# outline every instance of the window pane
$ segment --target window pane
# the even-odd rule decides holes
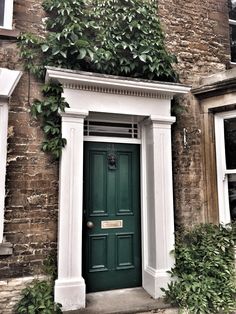
[[[229,18],[235,20],[236,20],[236,0],[228,0],[229,12]]]
[[[231,216],[231,220],[236,220],[236,174],[231,174],[229,175],[228,176],[228,184],[229,196],[230,212]]]
[[[225,119],[224,122],[225,142],[226,166],[226,168],[229,169],[236,169],[236,118],[232,118],[230,119]]]
[[[3,26],[4,24],[4,12],[5,4],[5,0],[0,0],[0,26]]]
[[[236,62],[236,25],[230,25],[230,33],[231,49],[231,60],[232,62]]]

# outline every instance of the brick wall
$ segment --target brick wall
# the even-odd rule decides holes
[[[4,234],[7,240],[13,244],[13,256],[6,257],[0,256],[0,279],[6,278],[27,276],[40,273],[43,261],[56,246],[57,214],[58,202],[57,198],[58,192],[58,163],[53,162],[50,157],[43,153],[40,148],[43,136],[40,125],[31,118],[29,111],[30,106],[29,103],[35,98],[40,97],[40,85],[31,77],[24,73],[9,103],[9,121],[7,166],[6,189],[6,200]],[[23,1],[19,0],[14,2],[14,21],[16,29],[22,31],[31,31],[39,34],[44,32],[42,25],[43,11],[40,5],[41,1]],[[22,69],[22,64],[18,52],[16,39],[1,38],[0,49],[0,67],[6,67],[12,69]]]
[[[178,59],[178,63],[176,67],[180,77],[180,81],[185,84],[194,85],[198,83],[199,78],[224,70],[229,63],[230,57],[228,15],[227,0],[201,0],[203,1],[185,0],[158,0],[159,6],[159,14],[163,28],[166,34],[166,43],[169,51],[175,54]],[[185,108],[186,111],[177,116],[177,122],[173,128],[173,165],[176,220],[178,224],[190,224],[205,221],[205,217],[207,204],[204,198],[204,172],[203,153],[202,149],[203,139],[202,135],[197,131],[201,129],[201,112],[199,104],[193,96],[189,95],[179,101]],[[184,148],[183,141],[184,136],[183,131],[185,127],[189,135],[187,135],[188,144],[187,148]]]

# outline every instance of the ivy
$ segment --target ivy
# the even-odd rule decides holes
[[[18,314],[57,314],[62,313],[61,309],[61,305],[54,303],[53,296],[53,286],[47,280],[41,281],[35,279],[35,280],[22,291],[22,297],[17,305],[16,310]]]
[[[31,107],[31,113],[34,118],[41,118],[46,139],[43,143],[42,147],[43,151],[51,152],[56,159],[60,157],[61,152],[62,148],[66,145],[66,139],[62,138],[61,131],[61,121],[60,117],[59,112],[64,112],[69,106],[65,99],[61,95],[63,90],[61,85],[51,82],[43,86],[42,91],[44,98],[43,100],[35,100]]]
[[[176,233],[175,255],[176,261],[175,267],[171,271],[171,276],[176,279],[169,284],[167,289],[162,289],[165,293],[167,300],[192,314],[199,314],[230,313],[236,310],[236,283],[234,259],[235,226],[219,226],[208,224],[196,226],[191,230],[182,230]]]
[[[176,62],[176,58],[172,55],[168,54],[165,48],[164,41],[164,37],[157,14],[156,0],[142,1],[144,0],[107,0],[105,1],[96,1],[96,5],[93,8],[93,16],[99,26],[99,31],[96,39],[97,47],[94,58],[94,70],[111,74],[135,77],[154,80],[177,81],[177,76],[171,65]]]
[[[20,314],[61,314],[62,312],[61,308],[61,304],[54,302],[54,281],[57,275],[56,258],[55,254],[50,254],[44,263],[44,271],[47,276],[47,280],[41,280],[35,279],[23,289],[21,293],[21,297],[15,307],[15,313]]]
[[[164,37],[157,14],[156,0],[44,0],[42,5],[47,15],[45,36],[36,36],[32,34],[21,34],[19,43],[21,54],[25,65],[25,69],[42,80],[44,79],[46,66],[51,66],[117,75],[156,80],[177,81],[177,76],[171,65],[176,62],[176,58],[166,51],[164,43]],[[31,111],[34,117],[41,118],[46,139],[43,144],[43,150],[50,152],[57,158],[60,156],[62,147],[67,143],[61,136],[59,112],[68,106],[60,95],[62,87],[51,82],[42,89],[44,100],[34,100]]]

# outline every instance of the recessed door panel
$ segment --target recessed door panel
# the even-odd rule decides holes
[[[83,236],[83,275],[86,282],[87,292],[133,287],[141,286],[140,214],[139,157],[139,145],[100,143],[85,142],[84,159],[84,199]]]
[[[90,257],[89,264],[89,272],[106,271],[108,270],[107,264],[108,256],[107,239],[107,235],[90,235],[89,238],[89,259]]]
[[[116,236],[117,252],[116,251],[117,257],[117,263],[116,268],[117,270],[134,268],[134,252],[133,233],[125,233],[121,234],[117,234]]]
[[[120,166],[118,170],[117,177],[117,215],[122,214],[120,215],[127,214],[132,214],[132,196],[131,198],[132,192],[132,169],[131,165],[132,159],[132,154],[129,152],[124,152],[119,154],[119,160]]]
[[[88,198],[89,206],[89,212],[90,216],[106,214],[106,200],[107,194],[106,196],[107,186],[107,179],[105,170],[106,164],[106,153],[102,151],[93,151],[89,156],[89,167],[92,169],[89,173],[89,200]]]

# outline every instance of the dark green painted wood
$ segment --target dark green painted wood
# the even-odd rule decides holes
[[[141,285],[141,251],[140,228],[140,178],[139,145],[100,143],[85,142],[84,163],[84,200],[83,249],[83,275],[86,282],[87,292],[91,292],[114,289],[134,287]],[[105,229],[101,229],[101,222],[108,220],[123,220],[123,228]],[[108,162],[108,155],[113,152],[117,158],[116,166],[109,167]],[[91,229],[87,228],[86,224],[90,220],[95,226]]]

